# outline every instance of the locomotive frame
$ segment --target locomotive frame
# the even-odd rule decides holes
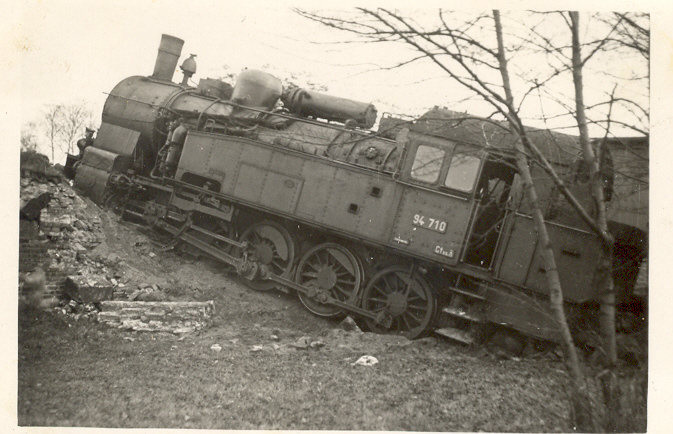
[[[561,337],[549,309],[544,266],[515,165],[511,135],[501,124],[436,107],[412,123],[384,117],[377,132],[371,131],[373,106],[293,88],[283,93],[279,80],[260,71],[244,71],[233,88],[211,78],[197,88],[171,82],[182,44],[179,39],[164,35],[153,76],[126,78],[113,89],[103,110],[103,122],[92,147],[86,149],[76,168],[75,185],[99,203],[120,205],[124,216],[137,218],[180,241],[233,267],[253,289],[296,291],[302,304],[317,316],[334,317],[350,311],[375,331],[400,333],[411,339],[433,331],[468,343],[496,327],[505,327],[538,339],[557,341]],[[535,184],[545,206],[566,303],[570,312],[581,314],[597,299],[594,282],[601,242],[569,208],[552,183],[539,176]],[[585,204],[592,205],[588,185],[575,181],[579,157],[574,137],[530,128],[530,135]],[[641,250],[615,272],[630,275],[637,272]],[[278,109],[278,100],[284,101],[286,110]]]

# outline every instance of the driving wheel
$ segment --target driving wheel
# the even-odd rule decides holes
[[[381,316],[378,321],[367,317],[366,322],[370,330],[380,333],[399,334],[411,339],[421,336],[429,330],[435,317],[437,306],[436,299],[428,283],[417,273],[411,274],[409,270],[399,266],[391,266],[383,269],[373,276],[363,293],[362,307]]]
[[[363,280],[363,267],[357,257],[350,251],[341,245],[333,243],[325,243],[310,249],[302,258],[297,268],[295,280],[300,285],[313,288],[314,297],[298,292],[298,296],[302,304],[311,312],[322,317],[335,317],[343,314],[343,310],[339,307],[324,303],[324,296],[326,295],[343,302],[350,302],[354,304]]]
[[[274,274],[280,276],[289,277],[294,261],[295,251],[293,239],[289,232],[280,224],[270,221],[262,221],[253,224],[244,231],[240,238],[240,242],[247,242],[249,246],[249,259],[260,263],[268,267],[269,271]],[[244,279],[245,284],[253,289],[260,291],[266,291],[277,288],[278,284],[272,281],[264,280],[252,280]],[[238,256],[242,255],[242,251],[238,250]]]

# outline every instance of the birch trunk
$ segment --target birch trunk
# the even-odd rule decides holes
[[[567,364],[571,374],[573,390],[573,396],[571,400],[574,414],[573,418],[579,430],[588,432],[592,427],[592,420],[585,378],[581,369],[576,349],[568,326],[564,309],[564,302],[562,289],[551,241],[539,203],[536,191],[526,156],[526,149],[535,148],[528,138],[515,110],[504,48],[503,35],[499,12],[494,10],[494,16],[498,48],[497,56],[509,114],[510,128],[520,139],[515,143],[517,169],[521,176],[527,199],[531,207],[534,225],[542,251],[546,272],[546,278],[550,296],[550,306],[561,333],[565,351]]]
[[[600,323],[604,361],[609,366],[613,366],[617,360],[615,328],[615,299],[614,284],[612,275],[614,240],[609,233],[607,224],[605,195],[602,176],[600,168],[600,160],[594,151],[589,138],[584,102],[583,87],[582,59],[579,32],[579,12],[569,12],[572,35],[572,72],[575,91],[576,113],[576,119],[580,133],[580,145],[589,168],[589,172],[592,194],[596,202],[597,210],[596,220],[602,243],[602,257],[598,266],[599,288],[601,294],[600,313]]]

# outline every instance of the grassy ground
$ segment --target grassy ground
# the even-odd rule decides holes
[[[211,428],[234,429],[298,429],[546,432],[567,430],[567,399],[563,393],[566,377],[557,361],[498,361],[451,344],[429,340],[411,343],[397,338],[326,329],[316,337],[327,345],[320,349],[299,350],[287,345],[301,335],[301,330],[272,330],[260,323],[234,336],[216,327],[203,334],[180,340],[173,335],[125,332],[93,323],[75,322],[69,318],[30,309],[20,313],[18,425],[47,426]],[[351,364],[365,353],[379,358],[379,363],[370,367]],[[268,339],[272,331],[281,334],[278,342]],[[224,350],[216,352],[209,347],[218,342]],[[251,352],[252,345],[262,345],[261,351]]]

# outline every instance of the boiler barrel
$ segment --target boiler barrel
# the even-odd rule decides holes
[[[140,132],[141,141],[152,143],[155,149],[164,144],[157,142],[157,121],[161,116],[163,108],[186,117],[196,117],[205,110],[209,115],[226,116],[231,113],[231,106],[219,102],[215,102],[213,98],[203,96],[194,89],[187,89],[171,82],[159,81],[150,77],[132,76],[121,81],[112,91],[108,97],[104,106],[102,118],[103,122]]]

